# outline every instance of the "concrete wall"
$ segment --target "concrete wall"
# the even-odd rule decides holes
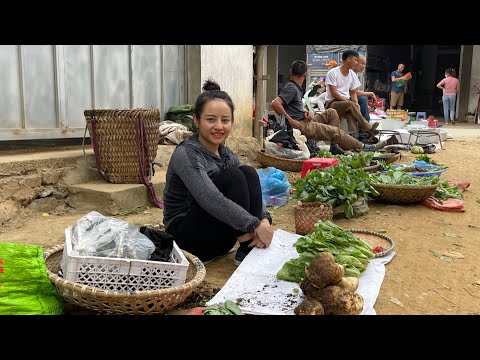
[[[186,71],[187,85],[186,83],[187,91],[187,103],[194,105],[197,98],[201,91],[201,47],[200,45],[190,45],[186,47]]]
[[[253,123],[252,119],[253,99],[253,45],[201,45],[201,87],[207,78],[211,78],[219,84],[222,90],[224,90],[231,96],[235,106],[235,120],[231,136],[252,136]]]

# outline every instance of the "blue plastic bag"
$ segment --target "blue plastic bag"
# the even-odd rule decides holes
[[[290,193],[290,188],[291,186],[287,179],[286,173],[274,167],[269,167],[264,169],[257,169],[260,180],[262,194],[262,198],[266,206],[281,206],[285,205],[288,201]]]

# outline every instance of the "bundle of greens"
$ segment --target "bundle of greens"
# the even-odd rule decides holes
[[[244,315],[242,311],[240,309],[234,302],[230,300],[227,300],[223,303],[214,304],[212,305],[207,307],[203,310],[203,314],[206,315]]]
[[[377,191],[371,187],[369,175],[362,169],[353,169],[349,166],[340,164],[340,165],[319,170],[318,168],[311,171],[302,179],[298,179],[295,185],[297,196],[303,203],[315,202],[319,202],[332,205],[333,207],[340,206],[344,206],[344,213],[346,218],[352,218],[354,215],[352,205],[361,198],[366,197],[370,194],[377,195]]]
[[[286,262],[277,274],[277,279],[301,283],[305,275],[305,267],[309,266],[316,254],[320,252],[330,252],[334,257],[336,262],[344,267],[344,273],[346,277],[359,277],[365,270],[369,260],[374,257],[370,246],[362,240],[352,234],[352,233],[341,228],[329,221],[322,222],[320,221],[314,225],[315,229],[312,233],[298,239],[293,245],[296,249],[300,256]]]
[[[436,189],[432,196],[438,199],[444,199],[455,198],[457,199],[464,200],[464,197],[462,191],[458,185],[451,185],[445,180],[441,179],[439,182],[439,186]]]
[[[332,155],[329,151],[321,149],[316,154],[317,157],[322,158],[335,158],[339,159],[339,163],[350,167],[354,169],[357,169],[366,167],[371,166],[372,161],[375,154],[372,152],[362,152],[354,153],[350,155]]]
[[[428,164],[436,165],[440,165],[441,164],[437,164],[434,160],[430,158],[428,154],[422,154],[417,156],[414,158],[418,161],[422,161]]]

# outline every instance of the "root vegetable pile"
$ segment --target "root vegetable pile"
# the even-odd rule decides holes
[[[344,268],[335,262],[334,256],[330,253],[326,252],[316,254],[311,263],[305,270],[305,277],[300,284],[300,288],[307,297],[304,301],[295,308],[294,313],[298,315],[358,315],[362,311],[364,303],[363,297],[355,292],[358,287],[358,278],[352,277],[344,278]]]

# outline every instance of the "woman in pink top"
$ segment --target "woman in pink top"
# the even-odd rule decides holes
[[[443,90],[443,94],[442,98],[444,113],[445,125],[449,125],[448,119],[450,119],[451,124],[454,125],[455,123],[455,111],[456,95],[459,90],[460,83],[459,83],[458,79],[454,77],[455,72],[453,68],[449,68],[445,70],[445,78],[440,81],[437,85],[437,87]]]

